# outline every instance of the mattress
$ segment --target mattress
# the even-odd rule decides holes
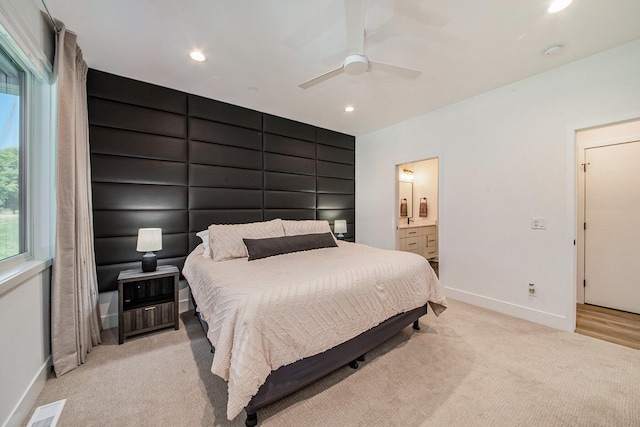
[[[203,247],[199,245],[187,258],[183,271],[202,316],[209,325],[207,336],[215,348],[211,372],[228,382],[227,417],[231,420],[241,412],[272,371],[301,359],[323,352],[366,331],[393,316],[429,303],[436,316],[446,309],[447,302],[439,281],[426,259],[413,253],[378,249],[360,244],[340,241],[337,247],[291,253],[251,261],[241,258],[218,262],[202,257]]]

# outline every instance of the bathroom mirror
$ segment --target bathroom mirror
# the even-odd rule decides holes
[[[399,184],[399,216],[409,218],[413,217],[412,209],[413,205],[413,183],[400,181]],[[404,205],[406,202],[406,210]]]

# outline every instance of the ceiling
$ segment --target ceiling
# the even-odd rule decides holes
[[[423,73],[414,81],[377,71],[356,76],[342,74],[310,88],[301,90],[298,85],[341,65],[347,54],[347,29],[344,0],[180,0],[45,0],[51,13],[75,33],[89,67],[211,98],[357,136],[363,135],[490,90],[640,38],[640,0],[575,0],[567,9],[555,14],[546,13],[550,0],[366,0],[364,24],[366,34],[364,52],[369,59],[419,70]],[[192,49],[200,49],[208,60],[198,64],[187,57]],[[564,46],[560,54],[549,56],[542,54],[545,49],[557,43]],[[356,109],[348,114],[343,110],[350,104]]]

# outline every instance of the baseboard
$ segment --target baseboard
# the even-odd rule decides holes
[[[101,316],[101,319],[103,331],[104,330],[118,327],[118,314],[116,313],[110,313],[112,314],[108,314]]]
[[[569,325],[569,320],[567,317],[524,306],[460,290],[448,287],[444,287],[446,296],[452,299],[484,308],[529,321],[565,331],[573,332],[576,325]]]
[[[193,309],[194,308],[190,297],[185,299],[181,299],[179,302],[179,313],[182,313]]]
[[[49,374],[52,364],[51,356],[49,356],[29,385],[21,397],[18,403],[2,427],[8,427],[21,426],[28,416],[45,384]]]

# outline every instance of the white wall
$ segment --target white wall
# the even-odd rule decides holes
[[[394,248],[394,205],[395,165],[423,158],[440,157],[439,247],[441,281],[450,297],[565,330],[573,330],[575,326],[575,247],[573,243],[576,234],[575,145],[574,130],[640,116],[640,40],[515,83],[356,139],[356,217],[358,226],[357,241],[384,248]],[[531,219],[534,215],[547,218],[547,230],[531,230]],[[529,297],[527,287],[531,281],[537,286],[537,297]]]
[[[50,291],[50,269],[47,268],[31,277],[0,297],[0,323],[3,327],[0,331],[0,364],[2,371],[2,382],[0,386],[0,422],[4,425],[19,425],[30,409],[44,385],[50,363]]]
[[[53,166],[54,150],[51,134],[51,120],[52,105],[50,75],[53,44],[53,38],[34,0],[1,0],[0,5],[0,24],[23,53],[21,57],[34,72],[39,74],[40,81],[33,82],[34,99],[30,106],[31,113],[37,117],[29,131],[33,145],[29,153],[32,172],[30,189],[33,232],[30,237],[33,260],[9,269],[0,270],[0,368],[0,425],[20,425],[35,401],[45,382],[50,364],[50,265],[53,218]]]

